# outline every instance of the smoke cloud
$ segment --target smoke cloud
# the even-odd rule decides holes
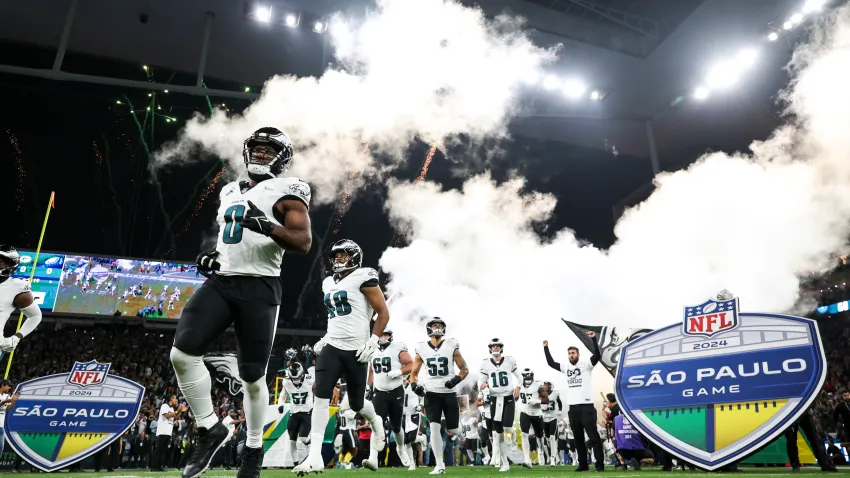
[[[334,199],[351,170],[373,177],[404,160],[404,152],[416,138],[431,144],[442,144],[462,134],[473,143],[506,136],[506,124],[519,108],[518,97],[523,79],[554,58],[555,50],[536,47],[526,36],[519,19],[503,17],[488,21],[480,10],[467,8],[449,0],[379,0],[374,11],[354,23],[338,17],[329,30],[337,61],[343,68],[327,70],[320,78],[274,77],[266,82],[261,98],[240,115],[230,116],[220,110],[211,117],[197,116],[188,122],[179,141],[157,155],[158,166],[199,158],[197,148],[231,160],[236,171],[242,171],[242,142],[259,127],[276,126],[289,134],[297,150],[291,174],[305,178],[317,189],[313,198],[323,203]],[[391,159],[376,163],[372,154]],[[362,153],[365,142],[371,155]]]
[[[565,361],[567,345],[578,345],[558,319],[563,318],[581,323],[654,328],[679,321],[683,305],[699,303],[726,287],[740,297],[743,311],[783,312],[793,308],[799,297],[799,273],[819,270],[846,246],[850,227],[850,66],[850,7],[832,12],[806,44],[797,48],[790,66],[795,77],[782,96],[787,122],[766,140],[752,143],[749,154],[712,153],[701,158],[686,170],[657,176],[657,190],[645,202],[627,211],[615,227],[617,242],[607,251],[583,244],[567,229],[545,242],[532,232],[532,224],[550,219],[555,202],[553,196],[525,192],[521,178],[498,184],[485,175],[469,179],[461,190],[444,191],[437,184],[393,184],[387,205],[392,218],[411,222],[410,246],[384,252],[380,265],[391,275],[390,292],[398,295],[392,306],[395,337],[424,337],[418,318],[437,315],[447,320],[449,335],[457,337],[472,371],[487,356],[486,341],[495,336],[506,342],[506,352],[519,358],[520,367],[532,367],[540,378],[559,376],[546,367],[540,342],[548,337],[558,360]]]

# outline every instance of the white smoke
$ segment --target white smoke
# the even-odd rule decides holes
[[[524,192],[521,179],[497,184],[485,175],[469,179],[461,191],[444,191],[435,184],[396,184],[391,187],[388,207],[392,217],[412,223],[411,246],[386,251],[380,263],[391,276],[390,292],[402,294],[392,307],[396,337],[409,333],[424,337],[418,322],[404,321],[437,314],[448,322],[449,335],[457,337],[473,371],[485,356],[488,338],[499,337],[506,342],[506,352],[517,357],[521,367],[532,367],[541,378],[558,376],[546,366],[540,342],[547,337],[557,360],[566,361],[566,346],[579,344],[559,319],[587,324],[654,328],[680,321],[683,305],[700,303],[726,287],[740,297],[743,311],[780,312],[790,310],[798,299],[799,272],[819,270],[846,246],[850,227],[850,23],[850,6],[835,12],[808,44],[797,49],[791,65],[795,78],[785,93],[788,121],[767,140],[752,143],[750,154],[715,153],[703,157],[686,170],[657,176],[657,189],[645,202],[627,211],[615,227],[617,242],[608,251],[581,244],[570,230],[561,231],[551,241],[543,241],[532,231],[531,224],[549,219],[556,200],[551,196]]]
[[[291,174],[303,177],[317,189],[313,199],[323,202],[334,199],[350,171],[379,176],[386,164],[378,166],[371,155],[377,153],[392,160],[390,167],[403,161],[406,148],[417,138],[431,144],[441,144],[463,134],[474,143],[506,136],[506,124],[519,108],[518,97],[523,79],[554,58],[554,49],[537,48],[526,36],[518,19],[503,17],[488,21],[479,9],[466,8],[450,0],[378,0],[375,10],[359,22],[346,22],[342,17],[333,22],[329,31],[336,58],[346,68],[326,71],[320,79],[277,76],[267,81],[259,99],[241,115],[231,116],[220,110],[209,118],[198,116],[189,121],[179,141],[157,155],[158,165],[197,159],[196,148],[230,159],[236,171],[242,171],[242,142],[257,128],[274,125],[291,135],[297,151]],[[370,154],[362,153],[366,143]]]

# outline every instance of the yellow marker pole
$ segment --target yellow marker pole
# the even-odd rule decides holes
[[[45,215],[42,229],[35,255],[29,281],[32,284],[40,250],[42,245],[43,238],[45,234],[50,212],[54,206],[55,192],[51,192],[49,204]],[[9,355],[5,372],[4,379],[8,378],[14,354],[14,349]],[[23,312],[20,312],[16,329],[16,333],[20,330],[23,320]]]

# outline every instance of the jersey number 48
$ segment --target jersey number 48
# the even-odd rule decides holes
[[[324,302],[326,306],[329,318],[333,318],[339,316],[344,316],[350,314],[352,311],[351,305],[349,304],[346,291],[342,290],[331,294],[329,293],[324,295]]]

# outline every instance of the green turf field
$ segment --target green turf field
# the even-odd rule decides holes
[[[501,476],[540,478],[563,476],[605,477],[610,478],[666,478],[683,477],[703,473],[676,471],[666,473],[658,471],[660,468],[646,468],[642,471],[614,471],[610,469],[602,474],[590,473],[581,474],[572,472],[573,467],[550,467],[540,466],[530,470],[513,466],[511,472],[502,474],[497,472],[493,467],[447,467],[446,476],[480,477]],[[402,468],[383,468],[376,472],[365,470],[327,470],[320,476],[329,477],[362,476],[427,476],[432,469],[431,467],[422,467],[412,472]],[[792,474],[790,468],[756,468],[744,467],[740,473],[731,474],[737,476],[748,475],[754,478],[785,477],[820,474],[819,467],[806,467],[799,473]],[[61,476],[72,477],[77,476],[127,478],[139,476],[180,476],[179,471],[164,473],[136,472],[132,469],[108,473],[66,473],[58,472]],[[290,470],[264,470],[262,476],[268,478],[287,478],[295,476]],[[234,477],[237,471],[211,470],[204,473],[203,478]],[[43,474],[0,472],[0,474],[18,477],[43,477]],[[850,469],[845,468],[834,474],[824,474],[820,475],[846,478],[850,477]]]

